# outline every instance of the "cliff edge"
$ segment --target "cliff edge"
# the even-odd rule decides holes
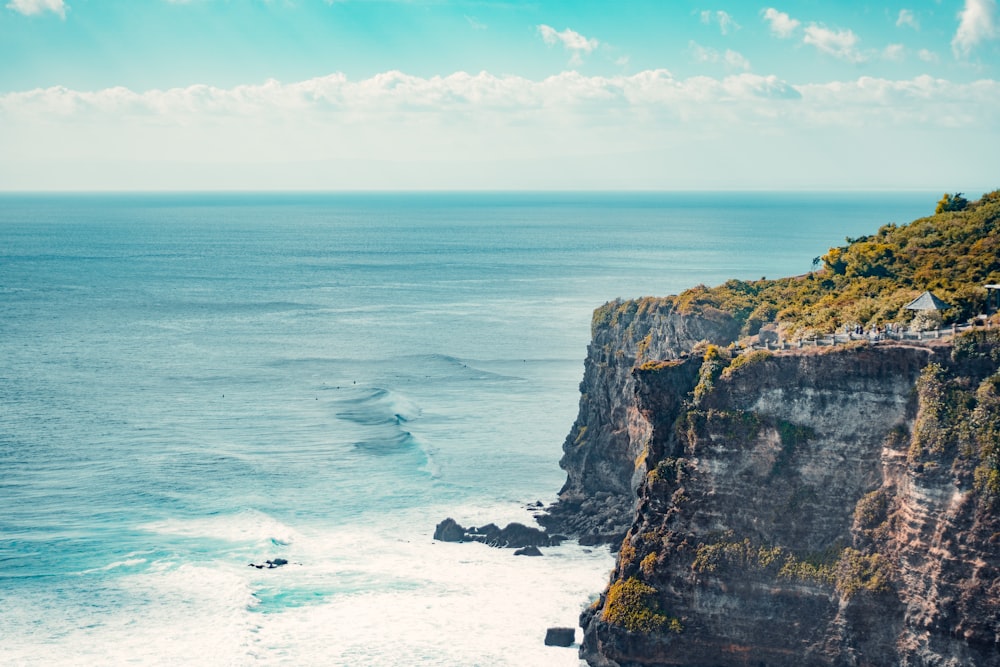
[[[650,436],[650,424],[635,402],[636,381],[631,369],[649,359],[675,360],[686,357],[699,342],[708,341],[725,346],[737,338],[741,327],[731,315],[714,309],[698,315],[682,315],[677,312],[674,298],[609,302],[595,311],[592,324],[592,338],[586,359],[578,416],[565,441],[560,466],[567,471],[567,480],[560,492],[558,501],[538,521],[551,532],[573,535],[583,544],[609,543],[616,548],[633,521],[638,489],[648,471],[641,455]]]

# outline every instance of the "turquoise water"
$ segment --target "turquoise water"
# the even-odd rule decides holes
[[[528,519],[526,503],[553,500],[565,477],[558,467],[561,443],[574,419],[592,309],[611,298],[675,293],[693,284],[804,273],[826,248],[891,221],[905,222],[933,211],[934,194],[692,194],[0,195],[0,613],[5,663],[15,664],[577,665],[574,651],[542,646],[546,625],[573,625],[580,610],[603,585],[612,562],[607,551],[563,546],[536,560],[477,545],[446,545],[430,540],[436,522],[448,515],[466,523]],[[246,567],[276,556],[292,562],[277,571]]]

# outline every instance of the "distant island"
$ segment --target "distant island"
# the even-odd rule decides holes
[[[943,196],[934,215],[900,226],[890,224],[817,257],[809,274],[775,280],[729,281],[717,287],[698,286],[675,296],[611,302],[595,310],[578,416],[563,446],[567,482],[541,522],[548,531],[619,549],[609,586],[582,616],[581,656],[594,666],[669,665],[1000,665],[1000,322],[988,299],[1000,278],[1000,189],[971,202],[958,193]]]

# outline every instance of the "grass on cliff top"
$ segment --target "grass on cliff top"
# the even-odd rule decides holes
[[[694,313],[710,319],[732,316],[741,324],[743,335],[755,335],[764,324],[775,323],[786,337],[796,338],[842,330],[845,324],[869,327],[888,323],[907,324],[915,315],[903,306],[927,289],[952,306],[943,313],[945,323],[966,321],[984,311],[987,296],[986,283],[1000,283],[1000,190],[994,190],[959,211],[946,211],[902,225],[885,224],[872,235],[851,239],[814,260],[817,270],[805,275],[774,280],[730,280],[716,287],[697,286],[673,297],[611,302],[594,312],[594,326],[625,323],[647,311]]]

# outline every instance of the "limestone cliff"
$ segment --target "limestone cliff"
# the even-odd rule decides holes
[[[560,464],[567,472],[567,480],[559,495],[559,500],[540,521],[549,531],[577,536],[583,544],[612,543],[617,547],[633,519],[637,491],[647,472],[642,454],[650,433],[650,425],[635,403],[635,379],[632,374],[633,367],[647,359],[678,359],[687,355],[697,343],[704,340],[723,345],[735,340],[740,328],[730,315],[714,310],[697,316],[683,316],[677,313],[672,298],[649,299],[611,302],[595,311],[581,392],[578,416],[563,446],[564,455]]]
[[[738,354],[703,344],[691,354],[700,339],[724,344],[736,337],[735,325],[724,317],[684,318],[668,300],[613,304],[597,316],[583,383],[580,415],[564,446],[568,480],[552,517],[580,534],[609,536],[628,528],[609,587],[580,619],[585,631],[581,654],[592,665],[796,665],[1000,665],[1000,335],[980,332],[937,346],[872,345]]]

